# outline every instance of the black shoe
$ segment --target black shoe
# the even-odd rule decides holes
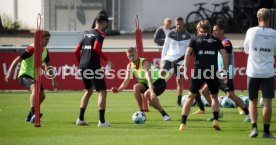
[[[263,138],[276,138],[275,136],[274,136],[270,133],[264,133],[263,136]]]

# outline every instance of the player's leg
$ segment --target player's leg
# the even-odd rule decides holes
[[[187,98],[184,104],[183,103],[182,114],[181,123],[179,129],[181,131],[185,130],[187,118],[189,114],[191,106],[192,106],[194,100],[196,95],[200,88],[203,83],[204,83],[203,80],[196,78],[192,78],[191,82],[190,83],[189,89],[189,93]],[[197,76],[197,71],[195,71],[195,76]]]
[[[214,120],[213,121],[213,125],[214,129],[218,131],[222,129],[220,128],[218,123],[219,113],[220,109],[219,111],[219,107],[218,94],[217,96],[219,89],[219,84],[220,86],[218,79],[214,78],[216,79],[212,79],[206,80],[206,84],[208,85],[209,90],[211,94],[210,97],[211,95],[211,103],[212,101],[211,105],[213,113]]]
[[[263,133],[263,136],[265,138],[274,138],[270,131],[270,124],[272,116],[272,97],[273,99],[275,95],[274,90],[274,77],[270,78],[267,78],[263,79],[262,84],[260,85],[262,85],[263,103],[264,104],[262,113],[263,115],[264,135]]]
[[[200,92],[198,92],[195,98],[197,104],[199,108],[200,109],[192,113],[193,114],[205,114],[205,110],[204,105],[201,99],[201,95]],[[206,91],[207,92],[208,90],[208,94],[209,96],[209,91],[207,85],[203,85],[205,86],[201,89],[202,92]]]
[[[246,122],[250,122],[250,119],[248,107],[247,107],[240,97],[237,96],[234,91],[234,86],[233,79],[228,79],[227,84],[225,84],[223,80],[220,80],[220,87],[225,93],[226,91],[227,96],[234,101],[234,102],[238,107],[242,108],[243,113],[247,116],[245,117],[244,121]]]
[[[94,85],[96,90],[99,94],[98,95],[98,108],[99,116],[98,127],[102,127],[111,126],[111,124],[107,121],[105,119],[106,103],[107,93],[106,89],[106,85],[105,81],[104,76],[103,74],[98,74],[98,76],[94,76],[96,77],[92,79]]]
[[[169,121],[171,118],[170,117],[163,108],[160,103],[158,99],[157,98],[157,97],[153,99],[152,100],[150,90],[147,90],[144,94],[144,95],[148,100],[151,106],[160,112],[162,116],[164,121]],[[166,83],[164,79],[160,79],[156,80],[153,84],[154,90],[156,96],[160,96],[163,93],[166,88]]]
[[[25,119],[26,122],[30,122],[32,117],[35,113],[35,106],[34,108],[35,104],[34,100],[35,96],[35,86],[34,84],[35,80],[31,77],[27,75],[24,75],[23,73],[23,75],[19,77],[20,84],[27,89],[31,91],[31,94],[29,98],[30,110],[26,118]]]
[[[201,94],[205,97],[208,103],[208,104],[212,105],[211,104],[210,92],[207,85],[206,83],[203,88],[200,90]]]
[[[176,77],[176,81],[177,89],[176,87],[177,93],[176,91],[177,95],[177,105],[180,106],[181,106],[181,102],[183,94],[184,82],[184,77],[182,73],[181,75],[180,66],[181,65],[175,64],[174,65],[174,73]]]
[[[234,102],[237,106],[238,107],[242,108],[243,111],[246,116],[244,121],[246,122],[250,122],[250,119],[248,107],[247,107],[240,97],[237,96],[234,91],[229,91],[231,92],[227,92],[227,96],[234,101]]]
[[[176,77],[176,79],[177,89],[176,87],[177,93],[176,91],[177,95],[177,99],[178,97],[177,102],[178,106],[181,106],[181,101],[183,94],[183,86],[184,88],[183,81],[183,77]]]
[[[260,79],[257,78],[253,78],[247,77],[247,85],[249,96],[250,101],[249,104],[249,115],[251,120],[252,128],[251,132],[249,136],[252,137],[257,137],[258,135],[257,123],[258,113],[257,107],[258,99],[258,92],[260,85]]]
[[[133,90],[134,96],[137,102],[138,106],[141,112],[142,110],[143,112],[143,99],[141,94],[143,94],[147,88],[146,87],[144,84],[138,83],[133,86]]]
[[[81,69],[81,74],[83,83],[85,88],[84,93],[80,102],[80,111],[78,119],[77,117],[76,125],[88,125],[88,122],[86,122],[84,117],[87,106],[89,102],[90,96],[92,95],[94,86],[93,87],[93,82],[91,81],[91,77],[93,77],[85,73],[86,71],[86,69]]]

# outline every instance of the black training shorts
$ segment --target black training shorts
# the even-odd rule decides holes
[[[24,74],[20,76],[19,77],[19,81],[21,85],[27,89],[31,90],[30,89],[30,86],[35,83],[34,77],[33,79],[31,76]],[[44,89],[41,83],[41,91],[44,91]]]
[[[106,90],[106,85],[104,77],[104,73],[103,72],[100,68],[96,69],[93,69],[81,68],[80,71],[83,82],[84,85],[86,89],[90,89],[92,87],[96,89],[96,91],[105,90]]]
[[[166,81],[163,79],[160,79],[156,80],[153,84],[153,89],[157,97],[158,96],[160,95],[165,91],[166,87]],[[149,88],[147,84],[143,84],[146,88],[146,90]]]
[[[274,92],[274,76],[270,78],[257,78],[247,77],[247,86],[250,100],[251,99],[258,98],[258,92],[260,88],[262,90],[262,94],[263,98],[274,98],[275,93]]]

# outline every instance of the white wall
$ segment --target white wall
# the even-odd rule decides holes
[[[173,19],[179,16],[183,17],[184,21],[188,13],[198,8],[192,5],[195,3],[202,2],[206,2],[209,4],[204,6],[207,8],[213,10],[211,3],[218,3],[223,2],[228,0],[166,0],[121,0],[120,25],[120,30],[133,31],[135,28],[135,15],[138,14],[140,21],[140,26],[142,30],[153,30],[162,24],[164,18],[169,17]],[[43,0],[0,0],[0,14],[5,13],[9,15],[13,19],[14,14],[13,13],[13,2],[18,1],[18,19],[20,23],[21,21],[22,26],[29,28],[34,29],[36,28],[36,24],[37,14],[41,12],[41,1]],[[77,24],[77,31],[84,30],[89,26],[80,26],[80,24]],[[62,25],[63,26],[67,25],[65,20],[60,20],[62,21],[58,26]],[[93,15],[92,12],[85,16],[90,20]],[[231,9],[233,9],[233,0],[229,0]],[[45,7],[49,6],[48,3],[45,3]],[[45,22],[50,19],[46,17]],[[90,28],[91,23],[88,23]]]
[[[37,21],[36,23],[38,13],[42,12],[41,11],[41,0],[0,0],[0,15],[5,14],[7,14],[10,19],[14,22],[16,20],[14,12],[14,3],[15,1],[19,2],[17,4],[18,7],[17,12],[17,22],[18,20],[23,28],[35,29],[36,27]]]
[[[38,13],[41,13],[41,0],[18,0],[18,21],[21,22],[23,27],[31,28],[32,29],[36,29],[37,25],[37,19]]]
[[[213,10],[213,5],[210,4],[215,3],[220,3],[228,0],[172,0],[121,0],[121,19],[120,24],[121,24],[120,28],[127,31],[133,31],[135,28],[135,17],[136,13],[139,17],[140,21],[140,26],[142,30],[152,30],[156,28],[162,24],[164,18],[169,17],[173,19],[173,20],[177,17],[181,16],[185,20],[187,15],[192,11],[197,9],[198,8],[192,5],[199,2],[205,2],[208,4],[204,6],[208,9]],[[233,0],[229,0],[230,4],[229,5],[232,10],[233,8]]]
[[[0,0],[0,14],[1,16],[6,15],[13,21],[14,21],[13,14],[14,16],[13,11],[13,0]]]

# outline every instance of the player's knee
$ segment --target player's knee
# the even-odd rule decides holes
[[[133,91],[136,92],[141,92],[142,90],[142,88],[140,84],[135,84],[133,87]]]

